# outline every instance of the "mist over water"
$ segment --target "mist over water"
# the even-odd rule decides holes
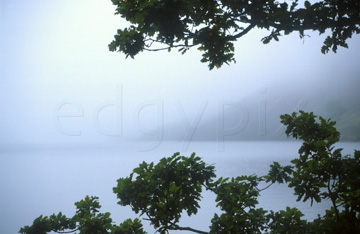
[[[125,59],[122,54],[108,52],[107,46],[118,28],[123,28],[128,24],[115,14],[111,1],[95,0],[14,1],[0,1],[0,222],[0,233],[16,233],[23,225],[30,225],[35,218],[42,214],[47,215],[61,211],[70,216],[76,211],[73,203],[89,195],[98,195],[104,212],[110,211],[114,220],[118,223],[129,217],[135,217],[128,207],[119,207],[112,189],[119,177],[127,176],[141,161],[155,161],[179,151],[185,156],[195,152],[209,163],[215,163],[219,176],[234,176],[253,173],[264,174],[272,161],[277,160],[286,163],[296,156],[300,143],[286,139],[279,115],[299,110],[312,111],[316,114],[335,119],[343,140],[353,143],[341,143],[350,154],[355,149],[359,149],[360,134],[360,76],[360,39],[357,35],[349,41],[349,49],[339,49],[338,54],[321,55],[320,49],[325,37],[309,32],[309,36],[301,41],[296,34],[280,38],[280,42],[263,45],[259,40],[268,33],[254,29],[236,43],[236,63],[209,72],[206,64],[200,63],[201,55],[195,48],[184,55],[175,52],[141,53],[133,59]],[[287,204],[293,205],[295,200],[291,191],[284,187],[275,187],[259,198],[264,209],[284,209]],[[206,230],[214,211],[211,194],[204,194],[204,202],[197,218],[184,219],[184,224]],[[310,220],[327,207],[327,202],[310,210],[308,203],[299,206]],[[149,232],[153,232],[153,227],[147,227]]]
[[[0,192],[1,201],[0,226],[0,233],[16,233],[23,225],[30,225],[35,218],[42,214],[46,215],[61,212],[71,217],[75,211],[74,202],[81,200],[87,195],[99,196],[103,212],[111,212],[114,222],[119,223],[128,218],[135,218],[136,216],[129,207],[122,207],[117,204],[116,196],[112,191],[118,178],[129,176],[133,168],[143,161],[150,162],[157,162],[160,158],[171,156],[179,146],[180,142],[167,142],[157,149],[146,152],[138,152],[132,143],[123,144],[113,148],[101,148],[55,149],[2,152],[0,156],[0,181],[3,188]],[[189,148],[180,154],[187,156],[194,152],[209,164],[214,164],[218,176],[228,177],[253,174],[262,175],[266,174],[270,164],[275,160],[286,166],[292,158],[296,157],[298,148],[301,144],[297,142],[226,142],[225,151],[219,153],[216,149],[216,142],[192,142]],[[323,213],[331,204],[327,201],[310,207],[310,203],[297,203],[292,190],[283,185],[275,185],[261,194],[259,207],[276,210],[284,209],[288,206],[299,208],[305,214],[305,218],[312,219],[316,218],[318,213]],[[188,218],[185,213],[181,225],[207,230],[214,213],[219,212],[214,203],[215,195],[205,191],[201,205],[198,215]],[[360,148],[358,143],[342,143],[337,147],[344,147],[344,153],[352,153],[353,149]],[[154,229],[144,220],[145,229],[151,234]]]

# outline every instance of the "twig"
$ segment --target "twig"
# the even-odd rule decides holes
[[[58,232],[56,233],[63,234],[70,233],[74,233],[74,232],[79,230],[78,227],[77,229],[70,231],[64,231]]]

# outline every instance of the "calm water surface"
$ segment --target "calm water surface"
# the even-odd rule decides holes
[[[157,161],[161,158],[170,156],[181,149],[180,154],[189,156],[194,151],[209,164],[215,164],[218,176],[228,176],[226,177],[253,174],[262,175],[266,174],[272,161],[277,161],[284,165],[297,156],[297,152],[301,143],[297,142],[225,142],[222,152],[217,142],[193,142],[185,149],[181,142],[164,142],[155,149],[143,151],[145,143],[122,143],[117,147],[67,148],[55,148],[44,150],[24,150],[14,149],[0,152],[0,233],[17,233],[20,227],[31,224],[34,219],[40,215],[50,215],[61,211],[71,218],[75,211],[74,202],[81,200],[87,195],[94,195],[99,197],[103,212],[111,212],[113,219],[117,224],[128,218],[133,218],[137,217],[129,207],[116,206],[117,200],[112,191],[118,178],[128,176],[135,167],[143,161]],[[293,191],[285,186],[274,185],[261,194],[259,206],[265,209],[280,210],[288,206],[300,208],[307,219],[315,219],[318,213],[322,214],[331,204],[327,201],[312,206],[308,203],[296,202]],[[215,196],[210,193],[204,193],[204,198],[201,204],[202,208],[197,215],[188,218],[185,213],[181,225],[207,231],[212,217],[218,210],[215,206],[214,200]],[[351,154],[354,149],[360,149],[360,143],[340,143],[338,147],[344,148],[344,153]],[[148,225],[147,221],[143,221],[146,230],[150,233],[154,233],[154,228]]]

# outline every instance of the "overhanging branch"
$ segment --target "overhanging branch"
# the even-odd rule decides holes
[[[227,37],[231,40],[235,40],[245,35],[246,34],[257,25],[255,24],[251,24],[241,32],[235,35]]]
[[[74,229],[76,230],[68,231],[59,231],[56,233],[63,234],[74,233],[75,232],[79,230],[80,229]]]
[[[206,232],[195,229],[188,227],[181,227],[176,225],[175,227],[170,229],[171,230],[176,230],[185,231],[189,231],[200,234],[208,234],[210,233]]]
[[[144,50],[149,51],[157,51],[168,50],[172,48],[182,47],[189,48],[195,46],[196,44],[187,45],[183,44],[178,44],[180,45],[170,45],[167,47],[160,48],[154,49],[144,48]]]

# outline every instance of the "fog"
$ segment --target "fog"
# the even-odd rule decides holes
[[[343,119],[344,133],[349,129],[359,128],[359,122],[347,121],[346,116],[359,116],[360,60],[360,38],[357,34],[349,42],[349,49],[339,48],[338,53],[321,54],[320,50],[325,36],[310,32],[301,40],[296,33],[266,45],[261,44],[261,38],[266,35],[267,31],[253,30],[236,43],[235,59],[238,63],[209,71],[207,65],[200,62],[201,54],[194,48],[183,55],[175,50],[171,52],[144,52],[128,60],[123,54],[109,52],[107,46],[112,40],[117,29],[125,27],[127,23],[118,16],[114,15],[115,9],[110,0],[64,0],[40,1],[0,0],[0,13],[1,38],[0,89],[0,157],[6,157],[9,152],[49,149],[116,147],[126,142],[134,143],[139,151],[157,149],[165,140],[176,140],[180,142],[178,150],[186,150],[193,141],[280,140],[286,140],[279,122],[279,115],[302,109],[331,117],[331,111],[325,107],[334,100],[342,106],[344,115],[335,115]],[[343,139],[356,140],[358,135]]]
[[[236,44],[236,63],[217,70],[208,71],[207,65],[200,62],[200,53],[195,49],[184,55],[176,52],[145,52],[136,56],[135,60],[125,58],[122,54],[108,52],[107,46],[118,28],[126,26],[126,22],[114,15],[114,8],[109,1],[53,1],[49,2],[37,1],[26,2],[20,1],[1,1],[1,8],[1,137],[1,147],[30,147],[35,145],[44,146],[59,144],[115,144],[119,141],[138,139],[156,139],[156,133],[160,124],[165,132],[163,138],[178,125],[180,131],[184,131],[186,121],[198,125],[205,124],[219,114],[219,102],[240,102],[248,97],[265,101],[273,96],[282,97],[286,100],[293,95],[297,96],[283,111],[294,111],[301,100],[310,96],[315,99],[313,92],[326,93],[326,90],[334,90],[334,96],[346,95],[351,96],[359,86],[358,78],[359,70],[359,38],[355,36],[349,43],[350,50],[340,48],[338,54],[321,55],[320,50],[324,37],[309,32],[309,36],[301,40],[295,33],[269,45],[264,45],[259,41],[266,32],[254,31],[239,40]],[[268,100],[267,105],[276,105],[272,101]],[[285,105],[276,100],[278,105]]]

